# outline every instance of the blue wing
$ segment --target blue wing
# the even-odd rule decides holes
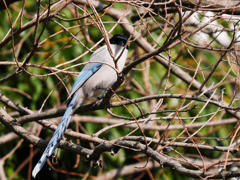
[[[100,69],[103,64],[103,63],[98,62],[100,63],[91,63],[87,64],[84,68],[79,74],[73,86],[70,94],[68,98],[69,99],[71,99],[77,90],[82,87],[83,84],[95,73]],[[105,60],[99,60],[103,62]]]
[[[70,99],[71,100],[67,107],[67,108],[57,128],[47,146],[40,159],[34,168],[32,172],[32,177],[33,175],[34,179],[37,174],[42,168],[46,162],[47,158],[51,156],[57,148],[62,137],[67,128],[72,117],[74,112],[74,106],[77,100],[77,94],[75,94],[79,88],[81,88],[88,79],[95,73],[100,69],[103,64],[104,63],[88,63],[83,69],[78,76],[74,84],[70,95],[68,99]]]

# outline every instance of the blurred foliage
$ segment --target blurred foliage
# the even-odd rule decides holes
[[[47,23],[45,28],[44,23],[40,23],[38,27],[38,36],[44,28],[44,31],[40,39],[40,46],[31,59],[29,63],[50,67],[55,67],[60,64],[70,61],[84,53],[102,38],[101,32],[96,26],[91,18],[87,18],[76,21],[63,21],[56,18],[51,18]],[[68,95],[66,88],[70,90],[76,76],[64,73],[60,73],[49,75],[47,74],[53,72],[43,68],[32,67],[28,66],[25,72],[20,73],[9,80],[0,84],[0,89],[2,93],[19,104],[32,110],[39,110],[42,106],[43,102],[46,100],[42,110],[45,110],[63,105]],[[159,63],[152,58],[138,66],[127,76],[132,78],[129,84],[131,88],[126,91],[125,86],[128,80],[121,86],[119,95],[132,99],[143,96],[147,94],[158,94],[162,93],[183,94],[187,91],[188,85],[172,74],[166,79],[168,70]],[[184,67],[189,74],[194,75],[194,71],[197,66],[196,61],[201,61],[201,73],[197,74],[196,79],[203,82],[210,70],[220,57],[219,52],[206,51],[180,44],[163,54],[171,57],[179,67]],[[130,151],[121,149],[114,157],[108,153],[103,154],[103,172],[141,161],[147,158]],[[76,154],[62,149],[58,151],[58,158],[56,168],[64,169],[70,171],[79,172],[85,174],[91,165],[83,156],[77,168],[73,168],[76,161]],[[222,141],[212,139],[198,139],[199,143],[204,142],[211,145],[222,145],[227,146],[230,142],[229,134],[233,131],[234,125],[227,125],[223,127],[206,127],[202,129],[198,135],[205,137],[209,137],[228,138]],[[35,25],[23,32],[14,39],[15,52],[19,62],[23,62],[32,48],[34,40],[34,31]],[[11,177],[22,164],[29,156],[30,152],[30,145],[25,141],[21,146],[5,163],[5,170],[8,177]],[[150,29],[155,27],[153,21],[145,19],[141,24],[135,23],[136,30],[140,31],[145,34],[148,41],[158,47],[162,46],[166,38],[166,35],[156,43],[156,39],[163,33],[160,28],[149,33],[147,29],[142,28],[142,24],[146,23]],[[183,176],[168,168],[160,168],[151,170],[152,175],[158,179],[194,179]],[[38,179],[78,179],[80,177],[59,173],[49,169],[47,164],[39,174]],[[224,101],[230,102],[234,94],[233,89],[235,74],[231,72],[223,84],[219,86],[218,94],[223,89],[225,89]],[[120,25],[115,26],[116,20],[109,16],[102,13],[99,13],[107,31],[114,29],[110,34],[124,34],[126,33]],[[127,127],[119,127],[110,130],[101,135],[101,138],[108,139],[115,139],[126,135],[133,130]],[[220,81],[228,70],[230,65],[226,62],[222,62],[206,85],[210,86]],[[36,15],[36,1],[26,1],[22,21],[22,25],[28,22]],[[12,48],[13,44],[12,40],[2,48],[0,54],[0,62],[15,62]],[[0,24],[0,39],[3,39],[10,29],[9,17],[6,9],[0,12],[1,19]],[[133,41],[130,46],[128,62],[129,63],[146,53]],[[62,65],[60,69],[71,68],[67,71],[75,72],[79,72],[83,66],[72,66],[82,62],[86,62],[92,53],[88,53],[76,61],[66,65]],[[195,117],[203,107],[204,103],[194,102],[195,108],[178,114],[183,117]],[[0,80],[13,73],[17,69],[17,65],[0,65]],[[91,123],[81,124],[88,134],[93,134],[107,125]],[[12,23],[17,19],[22,6],[22,2],[18,2],[11,5],[9,9],[11,16]],[[181,99],[165,99],[163,103],[166,105],[166,110],[175,110],[181,103]],[[19,139],[0,146],[0,157],[4,156],[13,148],[14,148]],[[29,165],[27,164],[19,171],[14,179],[25,179],[28,177]],[[65,8],[60,14],[62,18],[70,19],[76,17],[72,8]],[[111,108],[112,112],[122,116],[131,117],[128,111],[123,107]],[[111,117],[104,109],[92,112],[87,112],[80,115],[102,116]],[[217,158],[222,154],[216,151],[201,151],[202,155],[208,158]],[[152,102],[143,102],[138,104],[144,113],[148,113],[152,108]],[[132,179],[142,176],[141,180],[150,178],[146,172],[124,177],[118,179]],[[199,154],[195,149],[188,149],[179,147],[175,149],[182,154]],[[200,115],[216,112],[218,108],[214,106],[209,106],[202,111]],[[129,105],[128,108],[136,117],[142,115],[135,105]],[[40,135],[41,138],[45,139],[50,136],[53,132],[44,128]],[[70,34],[62,29],[55,21],[59,22],[78,38],[81,42],[76,41]],[[183,130],[175,130],[168,133],[168,138],[176,137]],[[0,127],[0,137],[11,131],[1,124]],[[97,176],[101,168],[90,168],[91,176]],[[35,165],[41,154],[40,150],[34,157],[32,164]],[[208,120],[210,116],[206,116],[198,119],[194,122],[204,122]],[[119,9],[124,9],[125,5],[118,3],[112,6]],[[88,147],[94,145],[81,140],[81,146]],[[154,136],[155,131],[145,131],[145,136]],[[47,8],[49,1],[41,1],[42,8]],[[217,21],[225,27],[229,26],[228,22],[222,20]],[[19,18],[13,29],[16,30],[21,27]],[[146,84],[145,79],[147,69],[149,72],[149,84]],[[171,121],[161,120],[157,124],[167,125]],[[154,20],[160,24],[165,22],[160,18],[156,17]],[[78,9],[78,17],[87,15],[82,11]],[[223,117],[221,112],[216,114],[215,119]],[[166,113],[163,112],[156,115],[157,117],[166,116]],[[179,120],[173,120],[170,124],[180,124]],[[190,123],[192,119],[191,118],[183,120],[184,123]],[[69,128],[76,129],[75,124],[71,123]],[[133,135],[142,135],[139,130]],[[240,101],[236,101],[233,105],[238,106]],[[180,156],[174,152],[170,152],[174,156]],[[224,118],[231,117],[227,114],[224,114]],[[114,96],[112,101],[119,101]],[[104,43],[100,43],[94,50]],[[191,101],[186,100],[184,105]],[[10,114],[12,109],[7,109]],[[192,134],[195,129],[190,129]],[[182,137],[188,136],[184,133]],[[73,138],[72,142],[77,142]],[[85,48],[81,43],[87,46]],[[91,99],[86,102],[92,102]],[[25,126],[32,125],[30,123]],[[20,52],[18,52],[20,46]]]

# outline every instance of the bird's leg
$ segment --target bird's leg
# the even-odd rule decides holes
[[[97,96],[98,101],[99,100],[102,99],[104,96],[104,92],[106,92],[110,89],[108,88],[106,88],[98,86],[99,87],[96,87],[97,92],[98,91],[101,91],[102,93],[101,92],[99,96]]]

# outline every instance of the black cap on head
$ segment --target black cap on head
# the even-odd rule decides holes
[[[127,42],[128,38],[126,36],[118,34],[114,35],[110,40],[110,43],[113,44],[120,45],[121,46],[125,46]]]

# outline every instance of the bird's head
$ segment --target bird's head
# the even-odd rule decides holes
[[[123,46],[125,46],[128,40],[128,39],[129,38],[124,35],[117,34],[115,35],[110,39],[110,43],[113,44]]]

